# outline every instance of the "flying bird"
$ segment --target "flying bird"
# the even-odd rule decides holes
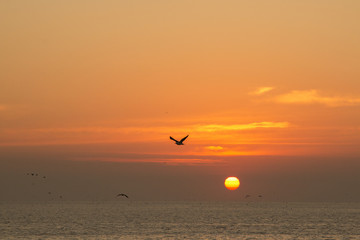
[[[251,197],[251,195],[246,195],[245,198]]]
[[[189,135],[187,135],[187,136],[183,138],[179,141],[175,139],[170,136],[170,139],[176,142],[174,143],[177,145],[185,145],[183,143]]]
[[[121,193],[117,195],[117,197],[122,196],[127,197],[125,198],[130,198],[125,194]]]

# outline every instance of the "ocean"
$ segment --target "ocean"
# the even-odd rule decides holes
[[[0,203],[0,239],[7,239],[248,239],[278,240],[289,239],[337,239],[360,239],[360,203],[298,203],[236,202],[146,202],[124,199],[116,202],[72,202],[68,201],[56,202],[22,203]]]

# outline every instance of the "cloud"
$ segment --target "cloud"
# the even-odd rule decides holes
[[[360,98],[344,97],[331,97],[321,96],[318,92],[317,90],[312,89],[310,90],[296,91],[292,91],[289,93],[277,96],[274,100],[277,102],[281,103],[285,103],[292,104],[292,103],[299,104],[311,104],[313,103],[322,104],[333,107],[342,106],[359,105],[360,103]]]
[[[1,129],[0,146],[5,145],[41,145],[45,144],[50,145],[63,144],[108,143],[123,143],[146,142],[156,143],[168,140],[169,135],[179,139],[185,135],[190,134],[192,139],[204,143],[204,138],[208,143],[211,146],[209,141],[224,138],[223,134],[235,134],[240,131],[249,130],[254,130],[260,128],[288,128],[289,122],[253,122],[242,124],[198,124],[166,126],[134,126],[112,127],[95,127],[43,128],[30,129],[24,128]],[[214,135],[215,132],[220,132],[220,135]],[[216,150],[214,148],[210,150]]]
[[[86,154],[82,156],[70,157],[71,160],[82,161],[97,161],[120,162],[128,162],[135,163],[133,162],[141,163],[139,162],[158,163],[162,163],[174,165],[180,164],[185,165],[210,164],[215,164],[223,162],[218,156],[214,155],[208,156],[210,155],[199,155],[189,154],[185,155],[167,154],[132,153],[115,153],[109,154],[105,153],[101,153],[96,156],[86,156]]]
[[[274,87],[263,87],[259,88],[252,92],[249,93],[252,95],[261,95],[274,89]]]
[[[125,127],[121,128],[95,127],[73,128],[49,128],[33,129],[29,131],[48,133],[48,132],[55,133],[92,133],[131,133],[150,132],[165,133],[174,132],[178,132],[179,126],[175,126],[173,127]],[[255,123],[239,124],[217,124],[195,125],[185,125],[180,128],[185,128],[189,131],[208,132],[221,131],[242,130],[246,130],[258,128],[285,128],[289,126],[289,122],[253,122]]]
[[[212,151],[216,151],[223,150],[223,147],[219,146],[208,146],[206,147],[205,148],[205,149],[212,150]]]
[[[256,122],[254,123],[245,124],[225,125],[214,124],[204,125],[199,125],[195,130],[202,132],[207,132],[224,131],[245,130],[260,128],[286,128],[290,125],[288,122]]]

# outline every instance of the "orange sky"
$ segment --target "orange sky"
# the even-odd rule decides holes
[[[250,173],[240,169],[246,164],[261,171],[262,163],[255,163],[243,157],[267,157],[277,165],[276,156],[285,157],[298,164],[302,156],[328,158],[333,170],[345,158],[353,159],[360,157],[360,73],[358,65],[360,54],[360,2],[352,1],[222,1],[4,1],[0,2],[0,146],[5,156],[15,148],[31,157],[41,153],[41,146],[56,147],[67,146],[79,148],[57,160],[103,161],[134,163],[152,163],[156,164],[218,166],[222,176]],[[169,136],[179,139],[190,133],[184,146],[177,146],[169,140]],[[290,169],[283,166],[283,173]],[[143,174],[133,171],[134,176]],[[213,174],[213,169],[206,174]]]

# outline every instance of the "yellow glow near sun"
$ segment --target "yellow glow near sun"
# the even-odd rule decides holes
[[[229,177],[225,180],[224,184],[227,189],[231,190],[235,190],[240,186],[240,182],[238,178],[236,177]]]
[[[209,150],[218,151],[223,149],[223,147],[219,146],[206,146],[208,147],[204,147]]]

